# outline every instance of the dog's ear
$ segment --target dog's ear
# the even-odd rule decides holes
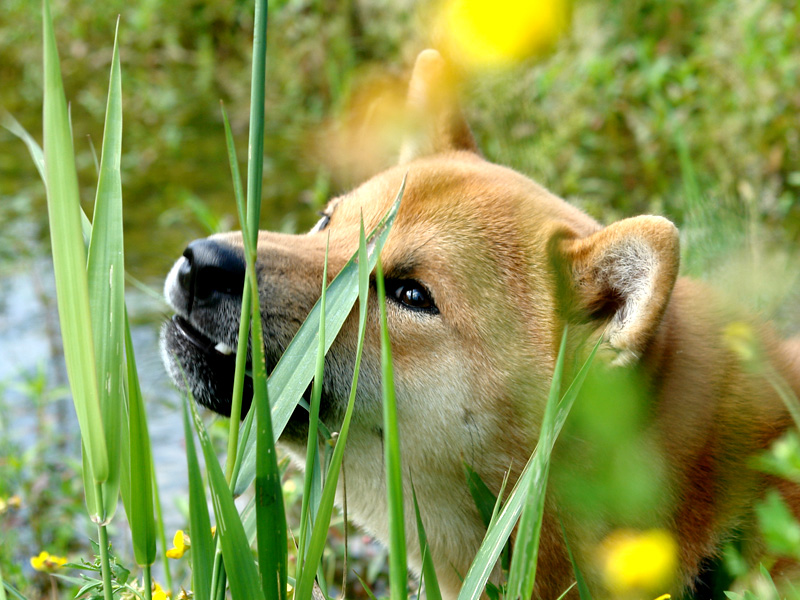
[[[678,229],[664,217],[640,216],[617,222],[587,237],[577,239],[566,237],[555,242],[555,251],[560,277],[560,298],[568,321],[607,321],[604,334],[607,343],[616,353],[615,364],[627,364],[637,360],[659,326],[673,289],[679,270],[680,254]]]
[[[450,150],[467,150],[477,153],[478,150],[471,132],[464,118],[456,97],[457,93],[456,77],[443,58],[436,50],[429,49],[421,52],[417,57],[409,85],[407,104],[409,115],[409,130],[402,144],[400,154],[400,164],[406,163],[416,158]]]

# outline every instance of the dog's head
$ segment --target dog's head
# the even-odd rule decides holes
[[[407,184],[399,213],[381,256],[386,280],[388,323],[391,337],[401,426],[408,430],[405,438],[455,457],[455,464],[493,448],[502,472],[511,458],[523,465],[535,436],[564,321],[588,323],[601,330],[621,361],[634,360],[656,330],[678,271],[676,229],[665,219],[643,216],[604,227],[520,174],[482,159],[455,102],[443,59],[433,50],[419,56],[410,85],[408,103],[413,125],[401,151],[401,164],[377,175],[350,192],[329,202],[321,221],[306,235],[259,233],[257,271],[268,369],[274,365],[320,295],[325,249],[329,242],[329,275],[336,275],[357,247],[362,215],[367,229],[374,226],[390,206],[406,173]],[[164,293],[177,314],[162,330],[166,365],[180,387],[185,379],[196,400],[222,414],[229,414],[244,268],[241,234],[227,233],[192,242],[169,274]],[[323,389],[322,419],[335,427],[348,397],[356,344],[357,322],[354,310],[328,354]],[[372,301],[354,427],[362,431],[379,431],[382,424],[377,306]],[[284,435],[301,439],[303,420],[298,412]]]

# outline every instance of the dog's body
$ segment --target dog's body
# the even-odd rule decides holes
[[[626,219],[605,228],[520,174],[480,159],[449,92],[441,86],[444,66],[439,55],[429,50],[419,57],[411,85],[410,105],[420,116],[420,127],[403,148],[403,164],[380,174],[330,204],[322,221],[310,234],[295,236],[261,232],[258,247],[259,281],[267,361],[274,364],[319,296],[326,242],[330,235],[329,273],[336,274],[357,246],[361,214],[369,228],[385,213],[407,172],[408,181],[401,208],[381,256],[387,283],[387,307],[394,363],[405,484],[413,478],[443,593],[454,599],[486,530],[466,485],[463,463],[470,465],[496,494],[507,471],[512,485],[534,448],[563,327],[571,322],[568,373],[586,356],[586,341],[604,335],[603,369],[634,373],[644,399],[639,437],[653,452],[661,497],[651,512],[625,519],[625,506],[614,516],[603,510],[576,512],[557,472],[582,452],[577,432],[568,429],[554,458],[554,474],[543,526],[535,596],[548,600],[559,596],[574,580],[559,521],[598,595],[603,597],[592,554],[611,529],[657,527],[669,530],[679,544],[679,586],[690,585],[704,562],[718,554],[722,543],[735,537],[755,539],[753,505],[762,496],[768,481],[749,467],[751,457],[790,427],[791,418],[761,369],[748,368],[726,340],[726,327],[743,319],[713,299],[706,287],[677,277],[679,259],[677,230],[659,216]],[[221,413],[230,413],[230,359],[213,348],[236,347],[242,270],[240,234],[223,234],[192,244],[167,279],[166,294],[179,316],[164,328],[165,360],[176,381],[181,381],[179,361],[196,399]],[[351,518],[383,541],[389,537],[384,483],[378,309],[372,301],[362,372],[346,457],[348,511]],[[357,329],[356,314],[350,316],[327,356],[321,418],[334,430],[341,421],[349,390]],[[766,326],[745,325],[758,362],[800,394],[800,353],[797,342],[780,342]],[[300,410],[288,426],[281,443],[302,462],[307,430]],[[410,485],[406,485],[407,531],[415,531]],[[409,535],[409,561],[419,569],[419,551]],[[786,497],[798,497],[795,489],[783,486]],[[599,401],[617,403],[610,395]]]

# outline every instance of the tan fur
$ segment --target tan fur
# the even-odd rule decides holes
[[[330,239],[330,272],[335,275],[357,246],[360,218],[371,228],[388,209],[406,173],[409,179],[398,217],[381,256],[386,276],[414,279],[430,289],[439,314],[424,314],[387,301],[397,391],[403,468],[406,476],[406,532],[416,531],[409,487],[413,478],[444,597],[453,599],[486,531],[465,484],[462,463],[469,463],[496,493],[508,471],[510,489],[535,446],[561,332],[566,322],[574,324],[569,370],[573,373],[587,340],[602,334],[610,359],[606,368],[634,371],[648,389],[646,438],[664,462],[664,504],[648,521],[673,532],[680,546],[680,585],[690,585],[702,560],[714,556],[735,531],[754,537],[752,506],[765,490],[766,479],[748,467],[748,460],[789,427],[789,415],[761,373],[747,368],[725,342],[724,327],[743,318],[702,285],[678,278],[679,258],[678,230],[664,218],[648,216],[625,219],[606,228],[522,175],[481,159],[444,78],[446,66],[433,50],[421,54],[410,85],[410,108],[418,114],[419,127],[403,147],[402,165],[383,172],[329,205],[330,222],[323,231],[297,236],[261,232],[259,239],[260,286],[268,349],[281,351],[317,297],[325,246]],[[362,378],[346,456],[348,516],[383,541],[389,539],[382,460],[379,352],[377,312],[373,297]],[[588,524],[561,513],[556,475],[545,515],[535,596],[548,600],[558,597],[573,580],[558,520],[562,520],[598,597],[605,597],[591,561],[593,546],[617,524],[599,517]],[[350,316],[328,355],[326,380],[332,403],[340,402],[347,389],[357,330],[356,313]],[[769,328],[753,323],[756,339],[771,367],[800,393],[800,343],[781,343]],[[299,464],[306,456],[301,438],[282,440]],[[419,570],[420,552],[409,533],[409,562]],[[238,233],[215,238],[233,246],[242,246]],[[797,489],[786,485],[785,496],[797,499]],[[554,468],[571,468],[556,460]]]

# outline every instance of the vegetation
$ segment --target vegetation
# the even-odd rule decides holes
[[[88,454],[84,467],[64,461],[60,435],[42,418],[35,449],[23,455],[7,435],[9,411],[0,387],[0,523],[12,534],[0,549],[0,574],[31,598],[56,584],[50,575],[35,580],[16,548],[48,548],[55,556],[38,555],[33,567],[44,574],[59,571],[62,556],[91,556],[70,524],[79,522],[81,492],[74,475],[85,474],[98,560],[83,565],[93,576],[89,596],[111,598],[112,580],[118,593],[158,598],[148,571],[156,559],[157,515],[147,485],[134,490],[129,481],[150,481],[149,447],[121,294],[103,298],[90,283],[121,263],[122,220],[115,203],[125,191],[126,268],[135,276],[151,282],[164,273],[187,239],[204,231],[236,226],[228,165],[264,132],[263,193],[258,175],[248,176],[247,209],[237,193],[241,229],[254,232],[257,224],[290,231],[306,227],[315,208],[361,175],[332,152],[350,127],[357,126],[366,103],[391,102],[413,56],[439,34],[425,27],[430,10],[412,3],[277,1],[270,6],[265,112],[263,126],[249,113],[253,7],[242,3],[230,8],[184,1],[164,4],[107,2],[101,8],[76,1],[53,3],[67,99],[71,101],[75,169],[59,161],[61,171],[47,174],[51,179],[78,176],[50,229],[54,254],[71,259],[89,283],[59,274],[59,304],[72,297],[97,329],[106,312],[120,317],[113,335],[126,347],[126,365],[102,343],[109,335],[61,315],[65,349],[93,359],[78,361],[84,369],[114,372],[127,415],[110,414],[95,371],[81,375],[85,392],[73,391]],[[547,59],[465,76],[464,107],[488,159],[512,165],[606,222],[636,212],[661,212],[684,226],[684,271],[727,285],[744,276],[760,281],[741,295],[788,332],[798,330],[791,307],[799,294],[795,243],[800,235],[800,141],[794,117],[800,108],[800,12],[793,2],[640,1],[609,5],[588,0],[576,6],[571,31]],[[212,440],[197,415],[186,417],[193,575],[176,580],[219,597],[226,585],[223,564],[240,569],[229,579],[234,598],[283,597],[287,560],[283,539],[268,554],[261,522],[283,519],[283,508],[252,505],[257,519],[247,519],[214,537],[197,532],[209,530],[207,507],[192,440],[198,434],[218,518],[238,523],[229,488],[255,477],[257,498],[280,496],[283,476],[277,464],[249,464],[245,460],[248,447],[271,444],[282,424],[264,427],[268,394],[271,402],[288,407],[312,377],[317,356],[361,292],[365,275],[354,265],[327,292],[327,304],[312,315],[300,337],[306,379],[282,379],[279,372],[256,400],[257,425],[244,422],[240,445],[229,446],[229,456],[239,459],[217,472]],[[28,2],[10,0],[0,38],[0,102],[30,131],[39,131],[42,87],[57,93],[52,53],[42,57],[41,45],[29,39],[40,29],[40,15]],[[2,157],[0,220],[8,224],[0,238],[0,273],[19,269],[19,251],[39,253],[38,237],[48,237],[42,215],[44,193],[20,151]],[[543,501],[533,484],[547,475],[547,443],[516,489],[495,512],[486,547],[467,576],[468,591],[477,598],[487,580],[480,574],[496,561],[518,515],[530,523],[531,538],[517,541],[536,555],[537,516]],[[301,506],[298,531],[309,523],[308,511],[325,516],[299,538],[297,596],[310,597],[334,500],[328,484],[318,492],[316,507]],[[758,514],[774,556],[797,552],[797,526],[777,497],[768,497]],[[133,555],[119,560],[107,550],[104,528],[113,513],[120,484],[133,539]],[[765,458],[763,468],[787,477],[800,478],[800,448],[795,435],[784,440]],[[89,251],[88,274],[77,210],[81,200],[92,217],[95,236],[108,235],[119,246],[111,255]],[[758,597],[772,597],[768,576],[743,569],[733,547],[724,558],[738,588],[758,591]],[[65,107],[44,106],[62,146],[48,150],[63,159],[73,156]],[[24,397],[42,407],[58,394],[43,375],[28,375]],[[114,15],[120,13],[121,97],[115,80],[109,93],[107,72],[119,72],[111,46]],[[554,409],[560,397],[552,392],[544,435],[551,445],[567,414]],[[532,572],[511,563],[510,585],[524,596],[533,584]],[[405,563],[391,562],[391,597],[406,597]],[[345,429],[332,449],[329,473],[335,476]],[[220,97],[232,113],[226,150],[225,123],[219,112]],[[124,138],[114,128],[120,97],[125,110]],[[397,456],[387,446],[387,471],[399,468]],[[247,538],[260,540],[257,564],[250,553]],[[396,532],[390,554],[397,559],[403,532]],[[269,584],[268,564],[281,574],[274,590]],[[87,136],[102,142],[99,165]],[[15,235],[33,222],[38,234]],[[429,596],[436,584],[425,571]],[[233,422],[229,441],[241,439]]]

